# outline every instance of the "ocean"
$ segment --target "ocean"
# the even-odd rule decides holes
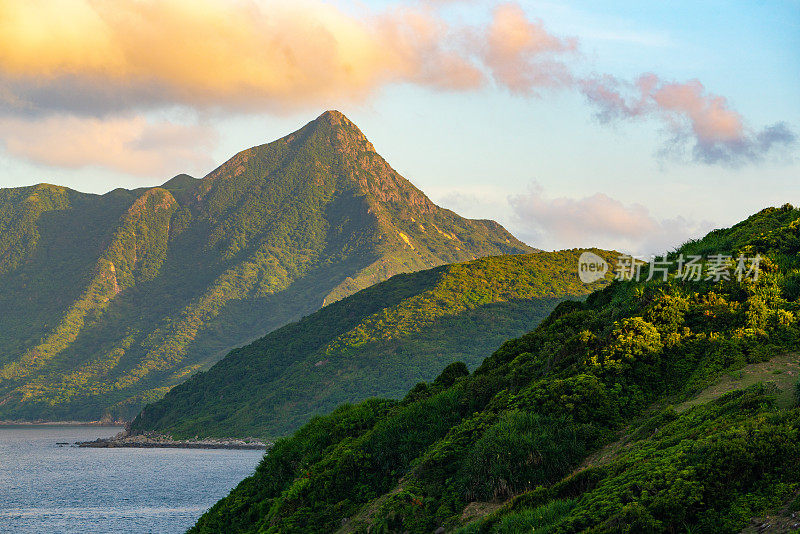
[[[246,450],[100,448],[79,448],[73,445],[77,441],[89,441],[102,437],[111,437],[123,429],[115,427],[60,426],[0,426],[0,533],[182,533],[192,526],[202,513],[231,490],[240,480],[253,473],[264,451]]]

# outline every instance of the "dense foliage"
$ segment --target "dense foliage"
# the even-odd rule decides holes
[[[796,506],[800,485],[799,407],[776,402],[775,386],[761,384],[688,408],[670,408],[695,398],[720,376],[796,350],[800,344],[799,306],[796,280],[800,269],[800,210],[787,206],[762,211],[730,229],[713,232],[707,238],[683,245],[675,254],[762,255],[759,279],[685,280],[673,270],[667,280],[617,282],[579,302],[563,302],[536,330],[503,345],[471,374],[455,363],[430,384],[416,385],[401,402],[369,401],[314,419],[294,435],[278,442],[253,474],[202,517],[192,532],[432,532],[442,527],[471,534],[479,532],[697,532],[739,532],[753,516]]]
[[[48,185],[0,190],[0,419],[74,419],[127,418],[199,369],[208,368],[231,349],[356,291],[397,274],[490,255],[531,252],[495,222],[467,220],[432,204],[423,194],[389,167],[357,128],[338,112],[328,112],[298,131],[278,141],[243,151],[200,181],[183,174],[154,189],[116,190],[98,197]]]
[[[131,425],[134,432],[153,430],[179,437],[206,436],[255,436],[271,438],[291,432],[313,415],[328,412],[341,403],[358,401],[375,396],[401,398],[415,383],[433,378],[447,364],[460,360],[474,368],[497,344],[528,331],[546,317],[563,298],[584,296],[594,288],[579,281],[576,270],[580,250],[491,257],[395,277],[328,306],[294,324],[282,328],[244,348],[234,350],[207,372],[199,373],[169,392],[160,402],[147,406]],[[610,259],[609,252],[594,250]]]
[[[590,467],[553,485],[522,494],[489,517],[460,529],[458,534],[473,534],[495,532],[524,532],[536,527],[536,532],[563,533],[588,530],[595,532],[737,532],[766,510],[780,510],[788,504],[795,513],[800,507],[800,498],[795,502],[800,488],[797,461],[800,456],[800,409],[777,410],[773,393],[763,386],[754,386],[746,390],[740,390],[681,414],[669,408],[652,417],[638,429],[639,437],[608,464]],[[557,506],[558,514],[546,513]]]

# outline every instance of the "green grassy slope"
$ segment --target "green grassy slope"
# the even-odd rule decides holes
[[[159,403],[147,406],[131,425],[134,432],[155,430],[183,438],[195,436],[255,436],[272,438],[291,432],[314,415],[327,412],[344,402],[355,402],[373,396],[400,398],[415,383],[435,377],[443,367],[458,360],[474,367],[502,341],[531,329],[565,298],[585,296],[593,288],[580,282],[576,271],[580,250],[551,253],[493,257],[395,277],[328,306],[294,324],[282,328],[244,348],[237,349],[205,373],[199,373],[167,394]],[[612,253],[594,250],[610,259]]]
[[[795,351],[800,344],[800,210],[787,206],[764,210],[739,224],[682,247],[683,254],[700,251],[764,256],[759,280],[688,281],[672,275],[668,281],[617,282],[589,296],[584,303],[564,302],[535,330],[500,347],[470,375],[462,365],[452,364],[430,385],[413,388],[402,401],[374,401],[341,407],[329,415],[316,418],[289,438],[277,442],[253,474],[202,517],[191,532],[432,532],[440,528],[464,533],[509,532],[738,532],[755,516],[796,505],[800,487],[800,407],[776,403],[776,393],[758,384],[680,413],[669,407],[653,412],[654,406],[690,400],[730,372]],[[635,428],[632,444],[603,464],[586,463],[591,454],[617,439],[618,432],[625,427]]]
[[[231,349],[371,284],[397,274],[490,255],[532,252],[494,222],[467,220],[436,206],[385,162],[355,125],[338,112],[327,112],[303,128],[275,142],[245,150],[200,180],[181,174],[160,187],[89,195],[50,185],[0,190],[0,420],[128,418],[198,370],[208,368]]]

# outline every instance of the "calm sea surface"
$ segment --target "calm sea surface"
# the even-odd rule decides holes
[[[72,446],[58,446],[57,442],[87,441],[114,435],[122,429],[106,427],[34,426],[0,427],[0,533],[184,533],[205,510],[225,495],[240,481],[253,472],[262,455],[262,451],[170,449],[137,449],[79,448]]]

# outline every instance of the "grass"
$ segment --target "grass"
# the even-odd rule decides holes
[[[685,411],[692,407],[710,402],[731,391],[743,389],[760,382],[773,384],[779,389],[778,406],[784,408],[792,406],[794,399],[794,388],[800,378],[800,355],[796,353],[789,353],[776,356],[767,361],[748,365],[739,370],[723,375],[718,382],[708,387],[691,399],[676,406],[676,411],[681,412]]]
[[[779,407],[788,408],[795,404],[795,388],[800,380],[800,356],[796,353],[788,353],[776,356],[765,362],[747,365],[740,369],[726,373],[715,383],[688,400],[674,406],[675,412],[682,413],[693,407],[706,404],[732,391],[744,389],[757,383],[774,384],[779,390],[777,401]],[[664,399],[653,405],[618,433],[618,439],[587,456],[573,474],[588,468],[607,464],[616,458],[640,438],[641,425],[658,412],[664,410],[668,404]]]

